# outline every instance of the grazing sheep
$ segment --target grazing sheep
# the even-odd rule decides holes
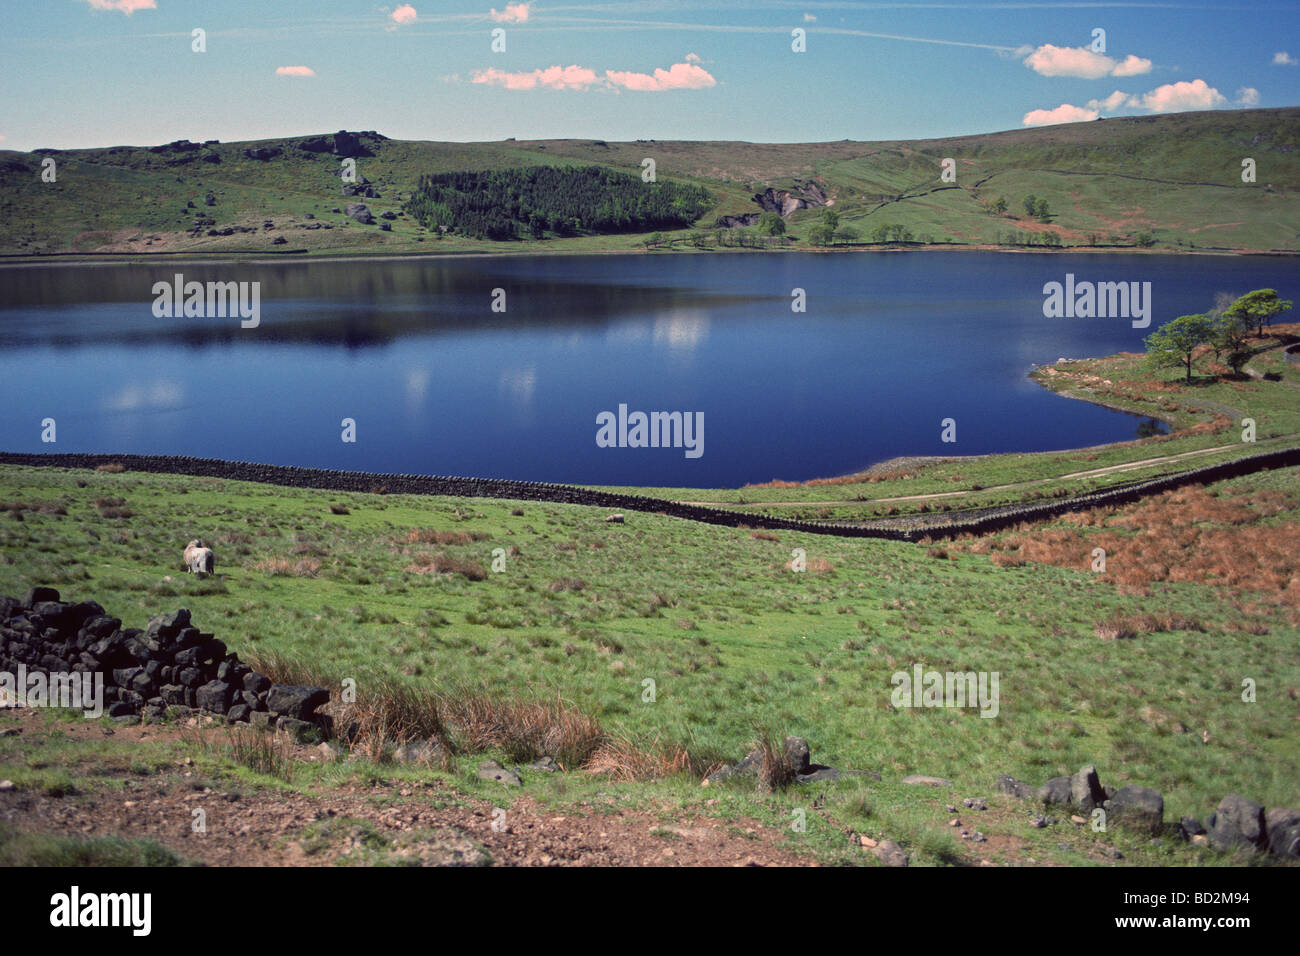
[[[196,539],[189,542],[184,551],[184,560],[188,571],[202,577],[213,573],[215,566],[215,556],[211,549],[207,547],[201,539]]]

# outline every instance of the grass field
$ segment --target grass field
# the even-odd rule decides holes
[[[899,783],[913,772],[949,777],[963,795],[989,795],[998,772],[1038,783],[1092,762],[1108,784],[1142,783],[1165,793],[1167,819],[1206,815],[1224,794],[1237,791],[1268,806],[1295,805],[1300,762],[1295,723],[1300,673],[1299,482],[1293,471],[1277,471],[1171,496],[1168,523],[1123,520],[1130,509],[1095,515],[1095,527],[1070,519],[950,548],[725,529],[638,513],[621,526],[582,506],[315,492],[208,479],[8,467],[0,473],[0,594],[51,583],[69,600],[94,598],[130,627],[181,605],[244,658],[333,687],[352,676],[360,694],[392,678],[423,693],[564,702],[598,721],[605,733],[655,753],[683,747],[699,765],[738,760],[761,727],[808,738],[817,762],[880,772],[881,782],[860,778],[824,786],[833,823],[787,838],[823,860],[845,860],[844,827],[898,838],[925,863],[975,859],[938,818],[957,790],[935,797]],[[656,807],[671,819],[722,795],[729,811],[779,824],[811,794],[754,795],[751,785],[702,788],[691,774],[612,787],[604,778],[568,773],[527,790],[527,797],[569,806],[614,792],[619,806]],[[1026,812],[1004,797],[994,810],[1017,847],[994,862],[1101,860],[1102,839],[1135,862],[1231,861],[1200,849],[1072,828],[1066,850],[1059,831],[1035,831]],[[999,672],[1000,713],[891,707],[891,675],[920,663],[928,670]],[[0,741],[0,774],[21,786],[92,788],[97,784],[66,769],[94,754],[32,756],[28,738]],[[413,771],[388,765],[310,767],[279,783],[204,751],[204,771],[263,788],[344,786],[364,773],[401,781]],[[219,576],[202,582],[178,572],[177,543],[200,534],[220,555]],[[1117,539],[1105,575],[1088,571],[1093,533],[1129,539],[1134,562],[1164,554],[1165,574],[1136,574]],[[1270,574],[1232,573],[1267,535]],[[447,778],[472,794],[486,792],[464,759]],[[809,571],[794,574],[787,566],[794,548],[806,548]],[[1244,678],[1258,683],[1258,702],[1241,701]],[[496,548],[505,549],[505,570],[490,571]],[[644,700],[645,680],[654,680],[654,702]]]
[[[342,196],[337,157],[296,150],[303,138],[205,145],[201,153],[154,153],[141,146],[59,151],[47,154],[0,151],[0,255],[67,253],[340,253],[591,252],[640,250],[643,236],[627,234],[506,243],[437,237],[401,212],[420,174],[543,165],[599,164],[639,175],[643,158],[655,158],[659,178],[704,186],[718,201],[696,226],[706,231],[717,215],[757,212],[754,193],[814,180],[827,191],[843,226],[858,232],[860,248],[878,224],[897,223],[921,238],[958,247],[997,245],[1010,230],[1058,239],[1062,247],[1134,248],[1139,234],[1150,233],[1155,251],[1300,251],[1300,108],[1204,112],[1136,117],[938,140],[799,144],[570,140],[443,143],[383,140],[356,167],[383,197],[365,201],[375,215],[392,211],[391,232],[353,222],[336,210],[355,200]],[[788,223],[793,248],[808,248],[806,229],[821,212],[815,207],[793,213]],[[216,228],[247,228],[228,236],[186,235],[197,213],[211,217]],[[1020,203],[1030,193],[1047,199],[1052,214],[1046,223],[1027,218]],[[957,183],[939,182],[939,162],[949,156],[957,161]],[[1259,182],[1241,182],[1241,158],[1257,160]],[[281,148],[282,154],[270,160],[250,159],[244,149]],[[49,156],[57,163],[57,181],[41,181],[42,161]],[[669,235],[673,249],[691,250],[685,230]],[[990,207],[1001,197],[1009,204],[1007,215],[995,215]],[[707,230],[700,248],[715,248],[715,234]],[[216,205],[204,205],[209,190]]]

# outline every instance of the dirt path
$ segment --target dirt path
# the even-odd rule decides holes
[[[763,501],[738,505],[733,502],[675,502],[694,506],[769,507],[823,507],[853,505],[868,505],[956,498],[996,491],[1025,489],[1067,479],[1083,479],[1121,473],[1240,448],[1241,442],[1130,462],[1046,478],[986,487],[977,491],[967,490],[859,500],[855,499],[787,501]],[[1260,446],[1300,439],[1300,432],[1256,442]]]
[[[253,788],[241,782],[204,779],[184,759],[161,773],[144,776],[130,769],[132,747],[153,742],[180,743],[188,732],[224,742],[224,727],[204,729],[177,725],[111,726],[99,720],[45,724],[45,713],[12,710],[25,741],[56,735],[80,740],[113,742],[109,752],[68,770],[76,780],[96,780],[94,791],[61,795],[21,788],[0,794],[0,820],[26,831],[70,836],[148,838],[189,860],[210,865],[305,866],[379,862],[430,865],[578,866],[805,866],[818,864],[781,846],[786,834],[751,819],[725,819],[622,808],[610,794],[558,810],[503,787],[501,804],[461,793],[439,778],[375,785],[317,786],[314,794]],[[322,760],[319,750],[295,745],[292,756],[298,761]],[[194,833],[195,811],[201,811],[206,832]]]

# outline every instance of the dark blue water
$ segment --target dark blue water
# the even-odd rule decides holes
[[[323,467],[608,484],[714,486],[841,475],[893,456],[1049,450],[1134,438],[1141,420],[1047,392],[1026,379],[1032,363],[1142,349],[1142,339],[1165,320],[1211,307],[1216,294],[1270,286],[1294,298],[1300,273],[1292,259],[956,253],[823,255],[783,254],[524,257],[402,261],[31,267],[0,267],[0,448],[15,451],[92,451],[193,455]],[[1044,282],[1063,281],[1066,271],[1091,281],[1151,281],[1154,307],[1151,329],[1134,329],[1128,319],[1046,319],[1042,313]],[[152,285],[180,271],[187,280],[260,281],[260,327],[242,330],[238,318],[154,318]],[[630,410],[704,412],[704,454],[692,460],[679,448],[598,448],[596,415],[622,403]],[[44,418],[56,419],[57,444],[40,442]],[[807,313],[791,311],[791,289],[806,290]],[[340,441],[343,418],[356,419],[356,443]],[[944,418],[956,419],[957,443],[940,441]],[[506,291],[506,313],[490,311],[495,287]]]

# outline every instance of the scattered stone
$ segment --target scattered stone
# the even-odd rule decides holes
[[[1159,791],[1141,786],[1129,785],[1122,788],[1105,803],[1109,822],[1114,822],[1137,829],[1153,833],[1160,832],[1163,826],[1163,798]]]
[[[1071,815],[1070,821],[1077,826],[1085,826],[1088,822],[1087,818],[1077,815]]]
[[[276,732],[283,732],[297,743],[314,744],[320,742],[323,736],[321,729],[314,723],[287,716],[280,716],[276,723]]]
[[[624,515],[620,513],[621,514],[613,514],[608,516],[604,519],[606,523],[625,523]]]
[[[987,811],[987,806],[986,801],[982,798],[967,798],[963,800],[963,805],[968,808],[983,811]]]
[[[1124,854],[1115,847],[1107,846],[1104,850],[1105,853],[1109,858],[1119,860],[1124,858]]]
[[[1265,829],[1268,849],[1274,854],[1283,858],[1296,859],[1300,858],[1300,811],[1293,809],[1276,808],[1267,811],[1265,818]]]
[[[794,769],[796,774],[807,774],[811,771],[810,750],[808,742],[801,737],[789,736],[784,739],[784,747],[787,761]]]
[[[1194,836],[1206,834],[1206,830],[1197,818],[1189,816],[1185,816],[1180,820],[1179,829],[1184,839],[1189,840]]]
[[[0,792],[10,792],[15,790],[16,786],[12,780],[6,779],[0,781]]]
[[[1229,849],[1246,846],[1256,847],[1262,844],[1265,834],[1265,818],[1264,809],[1261,805],[1236,795],[1228,795],[1223,798],[1207,823],[1208,836],[1211,844],[1221,849]]]
[[[544,756],[527,765],[527,769],[549,773],[559,772],[561,769],[554,759],[549,756]]]
[[[999,774],[996,779],[996,789],[1001,793],[1007,794],[1018,798],[1027,800],[1037,798],[1038,791],[1030,785],[1004,774]]]
[[[938,777],[921,775],[910,775],[902,779],[901,783],[908,785],[928,786],[938,788],[953,787],[954,783],[947,779]]]
[[[403,743],[395,749],[393,756],[394,762],[403,763],[433,765],[440,765],[445,757],[445,750],[442,744],[433,737],[428,740]]]
[[[886,839],[871,849],[873,853],[886,867],[907,867],[909,863],[907,855],[899,845],[892,840]]]
[[[864,835],[859,836],[859,844],[866,848],[874,848],[878,846],[878,841]]]
[[[987,841],[987,837],[977,830],[970,838],[972,842],[980,843]]]
[[[329,700],[329,692],[323,688],[297,685],[275,685],[267,693],[266,701],[267,709],[274,713],[302,720],[308,720],[314,715],[315,709]]]
[[[479,765],[478,772],[479,778],[498,782],[508,786],[521,787],[523,782],[519,774],[505,768],[496,760],[486,760]]]

